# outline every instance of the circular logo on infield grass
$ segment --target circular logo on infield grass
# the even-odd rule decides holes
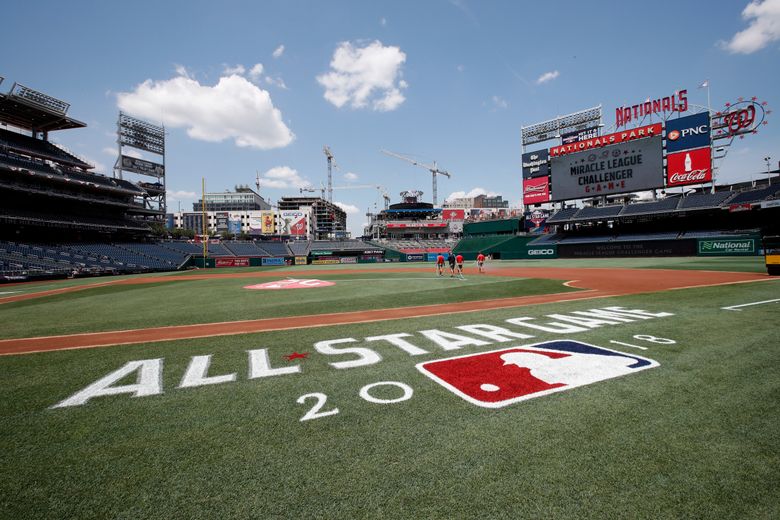
[[[293,279],[288,279],[246,286],[243,288],[254,290],[268,290],[291,289],[306,289],[311,288],[326,287],[335,285],[335,282],[312,279]]]

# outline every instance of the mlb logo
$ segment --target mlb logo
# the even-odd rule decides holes
[[[649,359],[575,341],[561,340],[425,362],[416,365],[420,372],[467,401],[480,407],[499,408],[518,402],[641,371],[659,366],[657,362]]]

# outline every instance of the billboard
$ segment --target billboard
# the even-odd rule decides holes
[[[675,119],[671,119],[666,122],[666,141],[667,153],[677,152],[678,151],[704,147],[710,145],[710,119],[708,113],[701,113]]]
[[[551,200],[556,201],[586,198],[594,196],[646,190],[663,186],[663,172],[662,139],[660,133],[654,137],[624,142],[603,148],[584,151],[563,156],[553,157],[551,167]]]
[[[667,155],[667,166],[666,183],[667,187],[681,186],[683,185],[707,183],[712,181],[711,150],[708,145],[702,148],[674,153]]]
[[[538,177],[540,178],[528,179],[523,179],[523,203],[527,205],[530,204],[536,204],[550,201],[550,194],[549,190],[548,177]]]
[[[595,126],[576,131],[561,134],[561,144],[565,145],[598,137],[599,135],[599,127]]]
[[[145,175],[153,176],[158,178],[164,176],[165,170],[164,165],[129,156],[121,155],[121,168],[123,171],[127,171]]]
[[[661,136],[663,127],[661,123],[653,124],[626,130],[569,144],[566,144],[550,148],[550,156],[553,157],[590,150],[634,140],[656,136]]]
[[[307,216],[305,212],[300,210],[285,210],[279,212],[280,233],[284,235],[299,236],[303,236],[307,234]]]
[[[230,214],[228,222],[228,233],[239,234],[242,232],[242,222],[240,214]]]
[[[523,179],[545,176],[549,174],[548,162],[549,156],[548,150],[541,150],[522,154],[522,175]]]
[[[442,219],[446,221],[463,221],[465,217],[465,209],[442,209]]]
[[[260,215],[261,226],[260,227],[262,234],[274,234],[275,230],[275,216],[273,211],[262,211]]]

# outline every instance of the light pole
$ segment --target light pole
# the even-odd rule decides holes
[[[768,181],[768,185],[771,185],[770,165],[771,158],[770,156],[766,156],[765,158],[764,156],[764,161],[766,162],[767,168]]]

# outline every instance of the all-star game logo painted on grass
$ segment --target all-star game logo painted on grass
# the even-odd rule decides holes
[[[326,281],[314,279],[297,279],[289,278],[289,279],[246,286],[243,288],[254,290],[268,290],[291,289],[301,289],[326,287],[335,285],[335,282]]]
[[[524,346],[421,363],[417,365],[419,371],[467,401],[480,407],[499,408],[518,402],[641,371],[659,366],[656,361],[575,341],[552,341],[528,346]]]

